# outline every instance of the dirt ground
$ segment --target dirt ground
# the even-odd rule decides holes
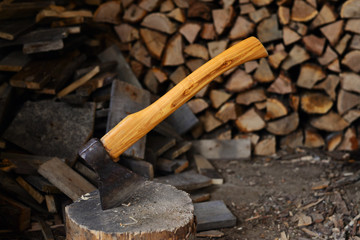
[[[219,239],[282,239],[360,239],[354,236],[360,236],[360,232],[357,226],[357,221],[351,226],[347,226],[351,220],[359,214],[360,184],[357,172],[360,166],[357,162],[350,163],[346,160],[342,161],[307,154],[303,154],[296,158],[289,157],[285,160],[277,159],[260,159],[248,161],[211,161],[223,175],[225,183],[211,188],[211,200],[217,200],[222,199],[237,218],[237,224],[234,228],[220,229],[225,235]],[[338,186],[333,189],[334,183]]]

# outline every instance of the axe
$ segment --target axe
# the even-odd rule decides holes
[[[99,189],[102,208],[103,210],[119,206],[130,198],[132,193],[142,186],[146,179],[143,178],[117,163],[119,156],[138,140],[144,136],[158,124],[166,118],[219,75],[232,68],[246,62],[268,56],[267,51],[257,38],[250,37],[234,45],[207,62],[190,74],[155,102],[141,111],[129,115],[121,121],[112,129],[99,140],[92,139],[79,151],[79,155],[97,172],[99,179]]]

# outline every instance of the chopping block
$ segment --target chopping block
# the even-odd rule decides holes
[[[116,208],[102,210],[98,190],[84,195],[75,202],[65,208],[67,240],[98,240],[117,239],[121,240],[140,239],[152,240],[171,239],[175,240],[182,239],[195,239],[196,226],[192,201],[188,194],[169,185],[147,181],[143,187],[135,192],[129,201]]]

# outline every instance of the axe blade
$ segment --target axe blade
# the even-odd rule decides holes
[[[120,206],[131,198],[132,194],[145,183],[145,179],[119,164],[113,161],[110,157],[100,141],[97,139],[93,138],[79,151],[79,155],[94,169],[98,176],[98,183],[100,196],[101,206],[103,210],[109,209]]]

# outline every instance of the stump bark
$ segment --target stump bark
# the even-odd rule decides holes
[[[66,226],[67,234],[66,239],[82,240],[109,239],[119,239],[123,240],[138,239],[171,239],[175,240],[180,239],[195,239],[196,226],[194,216],[194,208],[191,199],[187,193],[179,190],[172,186],[153,182],[146,182],[144,186],[135,192],[129,203],[116,208],[106,210],[102,210],[100,203],[99,192],[95,191],[82,196],[79,200],[66,207]]]

